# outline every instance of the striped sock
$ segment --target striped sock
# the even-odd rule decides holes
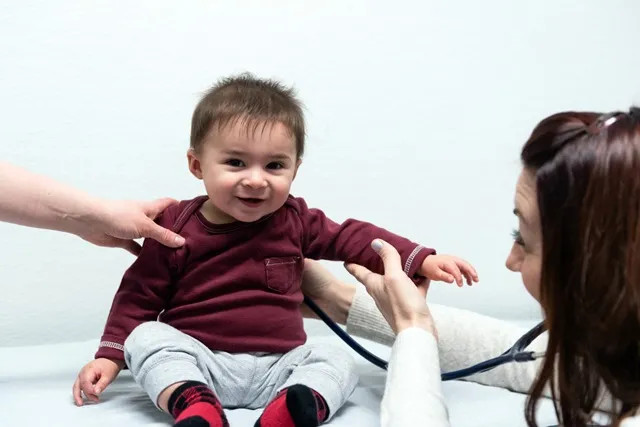
[[[174,426],[185,427],[228,427],[228,423],[221,405],[218,399],[210,388],[205,384],[194,381],[188,381],[178,387],[171,395],[168,404],[168,408],[175,420]]]

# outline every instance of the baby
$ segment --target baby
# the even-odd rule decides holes
[[[352,394],[357,382],[353,361],[349,353],[332,346],[307,344],[300,307],[303,297],[300,287],[304,258],[336,260],[361,264],[380,273],[383,265],[369,243],[379,237],[396,247],[402,256],[405,274],[416,280],[444,280],[451,274],[478,281],[474,268],[457,257],[442,255],[368,223],[350,219],[341,224],[329,220],[322,211],[308,208],[304,200],[288,194],[300,165],[304,149],[305,127],[302,107],[292,91],[277,82],[243,75],[222,80],[201,99],[193,114],[188,162],[191,173],[203,182],[207,194],[169,207],[157,222],[187,239],[183,248],[171,249],[147,238],[139,257],[125,273],[114,300],[96,357],[81,370],[74,386],[75,403],[82,405],[82,393],[94,402],[125,365],[157,406],[174,417],[176,426],[228,426],[223,408],[265,408],[255,427],[317,426],[331,418]]]

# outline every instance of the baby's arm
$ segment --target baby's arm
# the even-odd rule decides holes
[[[450,282],[456,281],[460,287],[465,277],[469,285],[478,281],[478,276],[472,265],[458,257],[447,255],[436,255],[434,250],[417,244],[405,238],[369,223],[352,219],[347,220],[341,224],[336,223],[327,217],[321,210],[308,208],[303,199],[294,197],[292,204],[297,207],[297,211],[302,223],[304,255],[309,258],[318,259],[337,260],[361,265],[376,273],[383,274],[383,267],[380,259],[371,248],[371,241],[379,238],[389,243],[397,249],[400,255],[404,272],[417,283],[425,279]]]
[[[125,273],[119,288],[115,295],[100,344],[94,360],[90,362],[80,371],[73,388],[76,404],[82,405],[81,391],[91,400],[97,401],[100,394],[125,366],[124,357],[124,342],[133,329],[144,322],[157,320],[159,314],[165,306],[170,294],[171,285],[173,281],[176,256],[175,250],[166,247],[151,239],[146,239],[139,256]],[[170,227],[172,222],[164,215],[159,222],[161,226]]]
[[[301,222],[303,241],[303,252],[306,257],[314,259],[322,259],[347,262],[361,265],[374,272],[381,274],[384,270],[380,257],[371,248],[371,242],[375,239],[379,238],[393,245],[399,251],[404,272],[413,280],[418,282],[424,279],[420,274],[420,269],[425,259],[435,254],[435,250],[423,246],[369,223],[353,219],[349,219],[339,224],[326,217],[322,211],[317,209],[309,209],[302,198],[293,198],[290,202],[296,209]]]
[[[139,325],[145,322],[157,320],[159,313],[165,308],[166,302],[169,297],[173,277],[172,268],[173,261],[172,250],[150,239],[146,239],[138,258],[125,273],[120,286],[114,298],[99,346],[95,357],[124,361],[124,343],[129,334]]]

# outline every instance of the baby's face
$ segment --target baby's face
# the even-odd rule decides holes
[[[227,223],[235,221],[252,222],[279,209],[285,202],[288,196],[300,162],[297,157],[295,138],[282,123],[259,123],[257,127],[238,120],[220,129],[216,126],[206,135],[198,154],[190,152],[190,165],[193,173],[193,155],[199,164],[201,176],[210,200],[204,204],[202,212],[208,220],[214,223]]]

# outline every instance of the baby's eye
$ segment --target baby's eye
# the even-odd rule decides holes
[[[225,163],[233,167],[241,167],[245,166],[244,162],[238,159],[230,159],[225,162]]]
[[[519,230],[515,229],[514,229],[511,234],[516,244],[521,245],[519,246],[524,246],[525,243],[524,242],[521,234]]]
[[[284,168],[284,167],[283,163],[279,162],[272,162],[267,165],[267,169],[278,170]]]

